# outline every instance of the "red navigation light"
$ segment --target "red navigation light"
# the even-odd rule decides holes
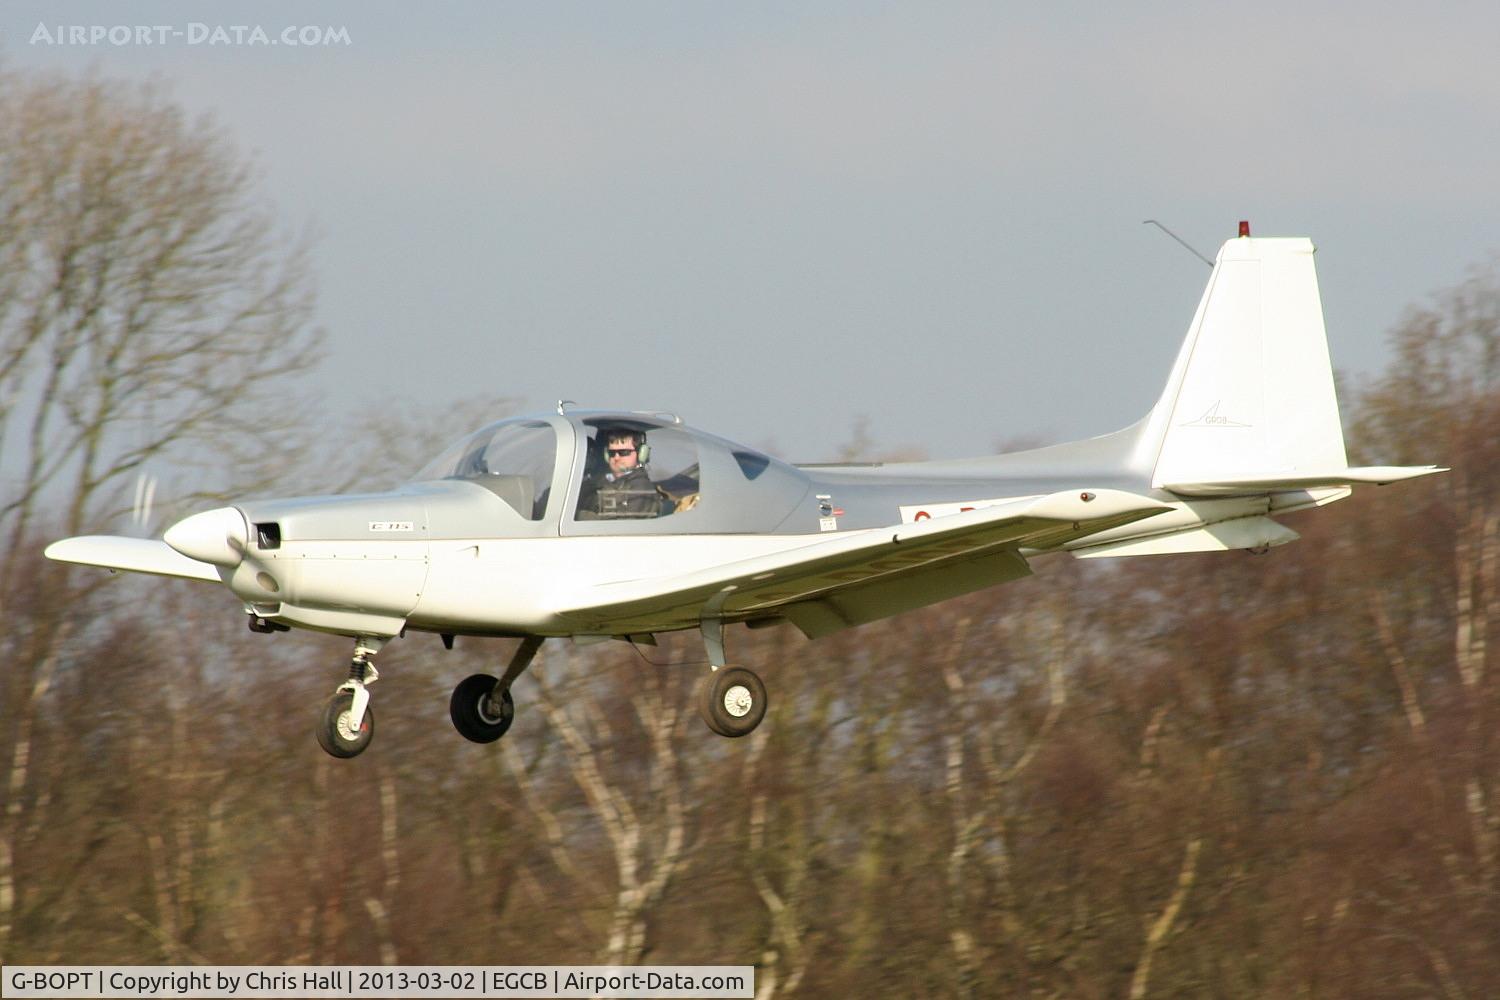
[[[1239,223],[1239,237],[1245,238],[1250,236],[1250,223],[1246,220],[1241,220]]]

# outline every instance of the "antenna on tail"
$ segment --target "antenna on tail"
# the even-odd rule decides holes
[[[1143,220],[1143,224],[1155,225],[1211,268],[1213,267],[1213,261],[1193,247],[1171,230],[1157,220],[1153,219]],[[1241,235],[1248,235],[1248,223],[1241,222]]]

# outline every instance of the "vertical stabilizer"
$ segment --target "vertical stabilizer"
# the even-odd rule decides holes
[[[1346,457],[1313,258],[1314,248],[1308,238],[1239,238],[1225,242],[1164,392],[1148,419],[1144,440],[1160,442],[1151,483],[1157,488],[1176,483],[1228,481],[1347,468]]]

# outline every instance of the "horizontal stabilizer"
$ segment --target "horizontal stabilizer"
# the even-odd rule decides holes
[[[1377,466],[1326,470],[1303,470],[1234,476],[1228,478],[1164,484],[1162,488],[1180,496],[1205,497],[1259,495],[1319,488],[1364,485],[1382,485],[1446,471],[1446,468],[1432,466],[1410,467]]]
[[[216,582],[221,582],[220,574],[214,566],[183,556],[161,540],[110,536],[80,536],[57,541],[47,547],[44,554],[52,560],[119,570]]]

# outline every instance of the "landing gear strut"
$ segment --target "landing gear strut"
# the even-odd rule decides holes
[[[700,715],[711,730],[721,736],[736,738],[749,734],[761,723],[767,708],[767,695],[765,685],[754,672],[742,667],[727,667],[723,644],[722,620],[705,616],[701,621],[701,629],[711,665],[711,673],[700,681],[697,700]]]
[[[379,676],[371,660],[387,640],[370,637],[360,637],[356,641],[348,678],[327,702],[315,732],[320,746],[333,757],[350,758],[362,753],[373,739],[374,717],[369,705],[368,685],[374,683]]]
[[[450,699],[450,716],[455,727],[462,736],[474,743],[490,743],[502,738],[511,726],[515,710],[510,688],[513,682],[531,663],[544,639],[538,636],[528,636],[521,643],[502,677],[498,680],[487,674],[474,674],[457,685]]]

